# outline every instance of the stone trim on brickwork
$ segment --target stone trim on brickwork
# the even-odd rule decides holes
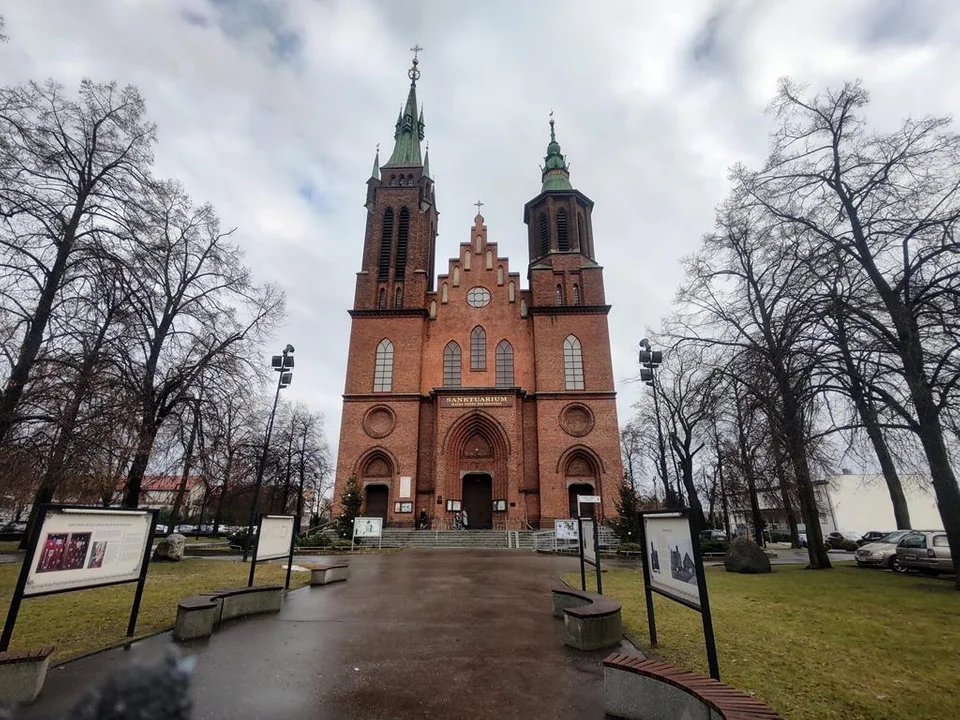
[[[610,305],[591,306],[583,305],[543,305],[529,307],[529,313],[533,315],[554,315],[577,314],[585,315],[598,314],[607,315],[611,309]]]
[[[353,318],[376,317],[419,317],[428,318],[428,313],[427,309],[415,308],[404,308],[402,309],[354,309],[348,310],[348,314]]]

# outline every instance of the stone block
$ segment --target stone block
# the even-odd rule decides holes
[[[21,652],[0,652],[0,702],[12,705],[32,703],[38,696],[43,686],[54,648],[48,647],[33,651]]]
[[[739,537],[732,540],[727,553],[724,558],[724,566],[727,572],[734,572],[748,574],[762,574],[771,572],[771,566],[770,561],[761,547],[748,538]]]

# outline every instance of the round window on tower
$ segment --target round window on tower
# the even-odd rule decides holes
[[[489,304],[491,298],[491,294],[486,288],[480,287],[474,287],[469,290],[467,294],[467,301],[470,306],[477,308],[482,308]]]

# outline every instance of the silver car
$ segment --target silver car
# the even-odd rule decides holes
[[[932,575],[954,572],[954,566],[946,535],[943,530],[931,531],[913,531],[904,536],[897,545],[896,552],[899,564],[906,570],[913,570]]]
[[[897,572],[907,572],[900,564],[897,555],[897,544],[903,537],[913,532],[909,530],[898,530],[887,534],[878,540],[864,545],[857,549],[855,557],[858,566],[865,567],[887,568]]]

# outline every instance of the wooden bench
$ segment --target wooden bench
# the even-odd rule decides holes
[[[7,704],[24,704],[34,702],[42,687],[55,647],[45,647],[36,650],[12,652],[0,652],[0,701]]]
[[[614,653],[603,661],[604,683],[604,706],[606,714],[627,720],[672,720],[680,717],[690,720],[782,720],[781,716],[759,700],[714,679],[660,662],[636,656]]]
[[[309,586],[318,586],[347,580],[349,573],[349,566],[346,564],[328,564],[324,565],[310,564],[300,564],[311,572]]]
[[[553,589],[553,615],[564,619],[564,644],[580,650],[594,650],[620,644],[622,637],[621,604],[599,594],[564,587]]]
[[[173,634],[174,639],[180,641],[209,637],[222,622],[233,618],[262,613],[279,611],[282,600],[283,587],[279,585],[260,586],[225,589],[179,600]]]

